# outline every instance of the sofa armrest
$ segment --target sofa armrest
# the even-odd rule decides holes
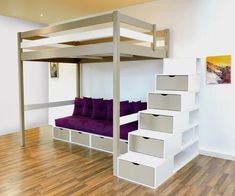
[[[133,113],[135,114],[132,114],[120,117],[120,125],[122,125],[130,123],[138,120],[138,113]]]

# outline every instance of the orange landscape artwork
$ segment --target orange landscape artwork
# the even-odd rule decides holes
[[[231,82],[231,55],[225,55],[223,56],[213,56],[207,57],[207,84],[230,84]]]

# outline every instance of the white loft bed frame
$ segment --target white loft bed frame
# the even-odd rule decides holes
[[[24,105],[24,92],[23,69],[23,61],[30,61],[53,62],[77,63],[77,96],[81,98],[82,94],[81,84],[82,64],[84,63],[113,62],[113,149],[113,171],[115,176],[117,173],[117,157],[119,156],[120,122],[120,61],[150,60],[166,58],[168,54],[169,40],[169,30],[156,31],[156,25],[152,24],[121,14],[117,10],[112,13],[103,15],[79,20],[71,22],[29,31],[18,33],[19,79],[20,126],[21,138],[21,146],[25,146],[25,111],[46,108],[56,107],[74,104],[73,100],[59,102],[36,104],[28,105]],[[68,31],[107,23],[111,23],[112,27],[73,33]],[[121,27],[121,23],[136,28],[143,30],[139,31]]]

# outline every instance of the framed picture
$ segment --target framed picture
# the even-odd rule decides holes
[[[59,76],[59,64],[54,62],[51,62],[50,65],[50,77],[53,78],[58,78]]]
[[[207,62],[207,71],[206,75],[207,79],[207,84],[230,84],[231,82],[231,55],[225,55],[223,56],[208,56],[206,60]]]

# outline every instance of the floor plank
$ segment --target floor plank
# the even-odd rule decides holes
[[[52,140],[50,127],[30,129],[26,133],[26,147],[22,148],[19,145],[19,136],[17,133],[0,136],[0,196],[25,195],[86,195],[117,196],[121,195],[146,196],[164,196],[169,195],[176,196],[206,196],[214,195],[235,196],[235,162],[226,160],[203,156],[199,156],[179,171],[165,183],[155,190],[150,189],[112,176],[112,155],[102,152],[75,145],[71,145],[64,142]]]

